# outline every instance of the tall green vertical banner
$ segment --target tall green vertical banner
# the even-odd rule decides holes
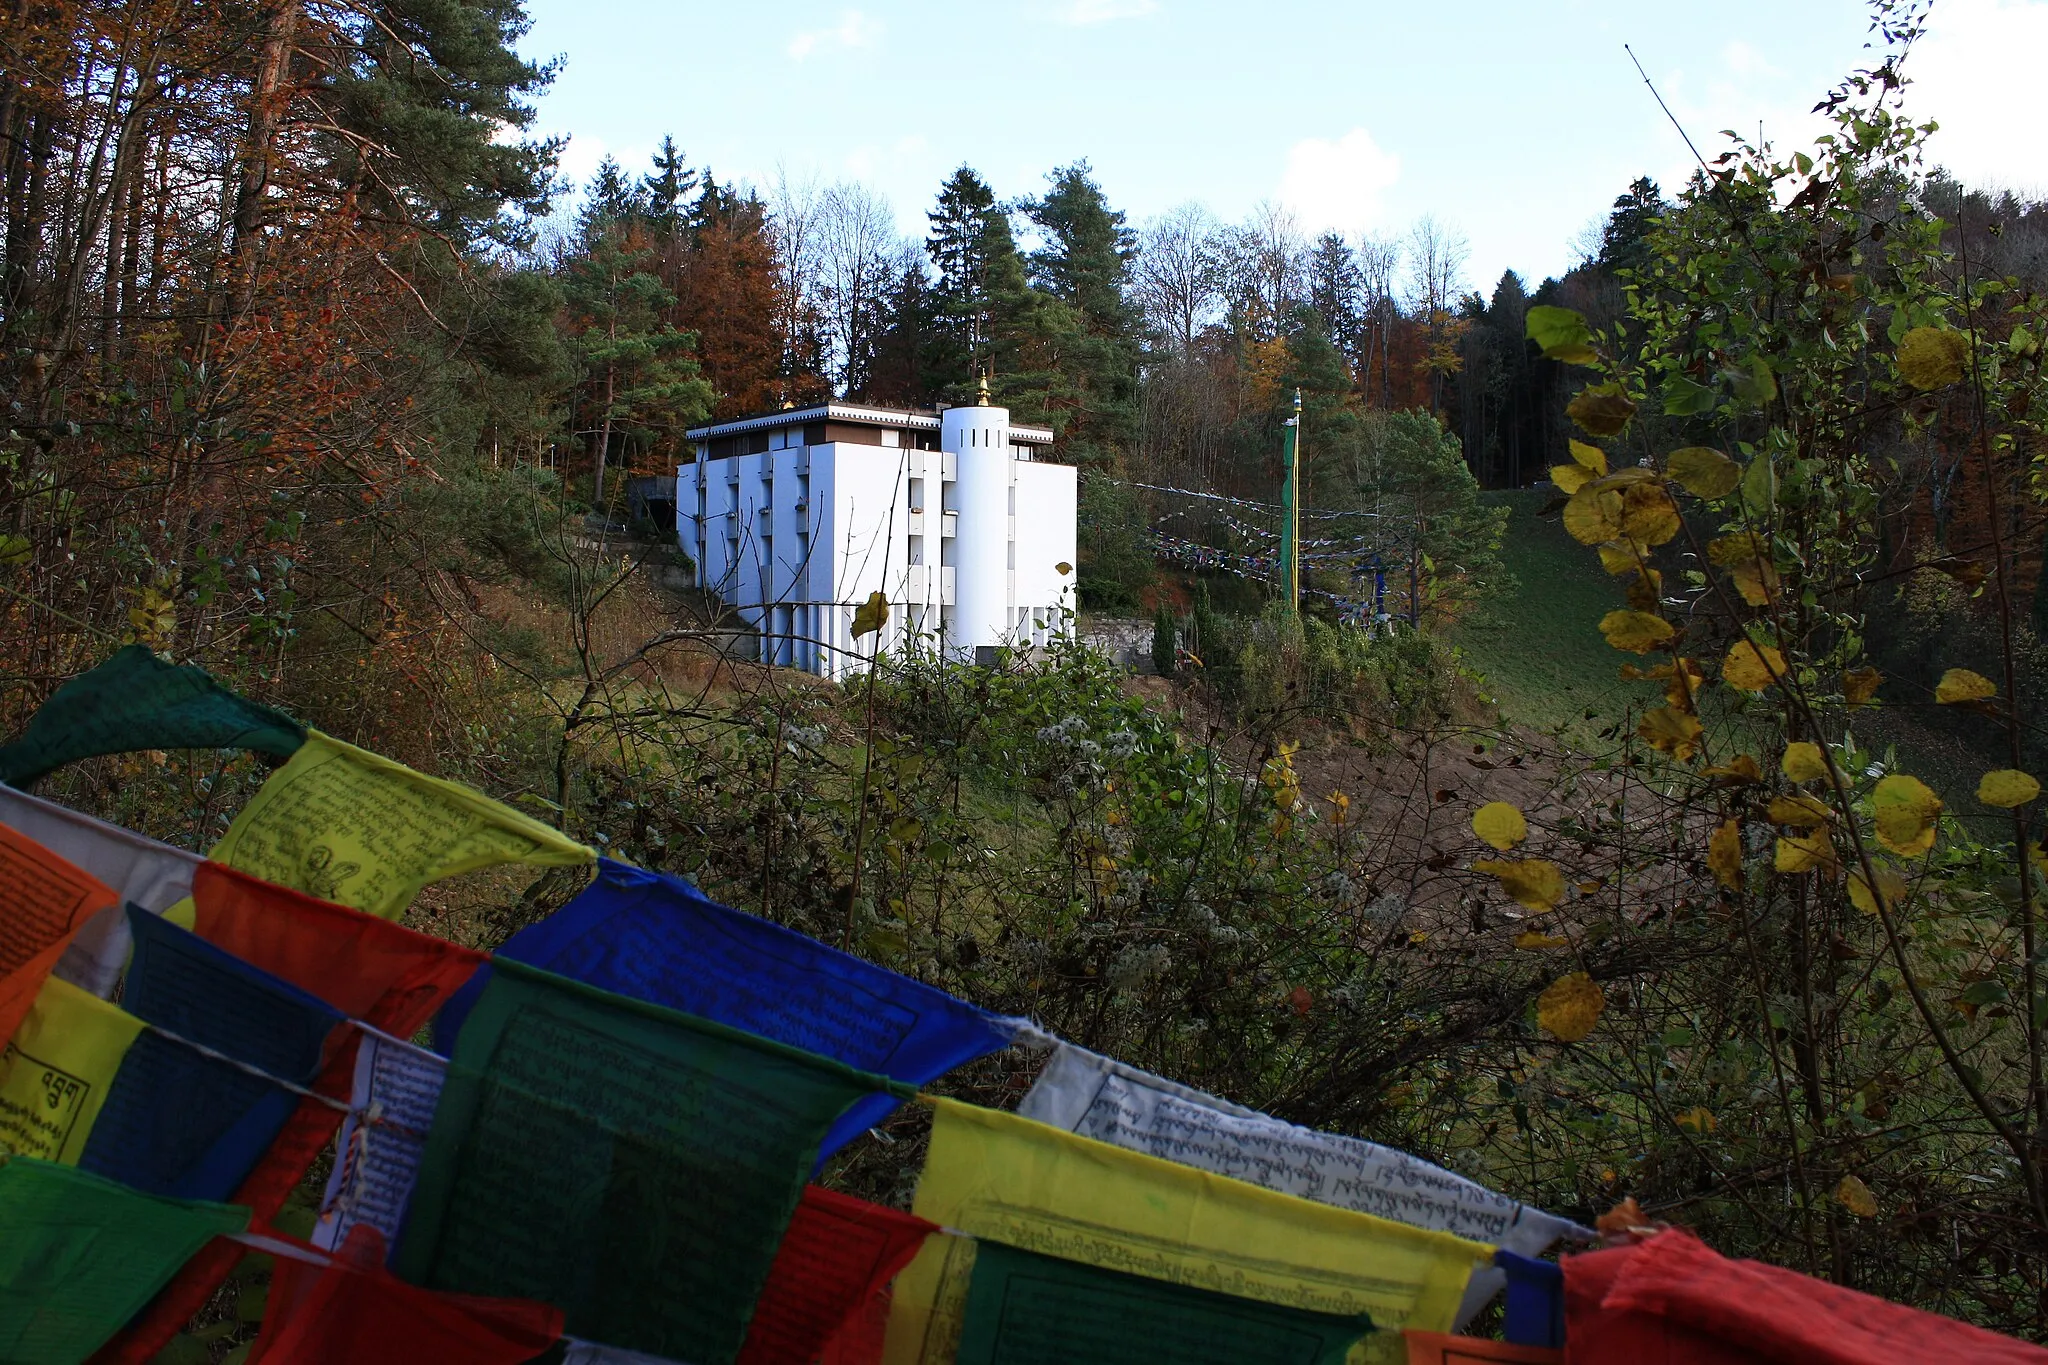
[[[1300,430],[1302,411],[1301,389],[1297,388],[1294,394],[1293,415],[1284,423],[1281,549],[1281,592],[1290,609],[1298,611],[1300,603]]]

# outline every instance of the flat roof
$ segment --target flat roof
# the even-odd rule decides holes
[[[894,409],[836,402],[793,408],[687,429],[684,437],[695,442],[717,437],[824,421],[937,431],[942,423],[936,412],[911,409]],[[1050,444],[1054,438],[1051,428],[1013,424],[1009,428],[1013,441],[1029,444]]]

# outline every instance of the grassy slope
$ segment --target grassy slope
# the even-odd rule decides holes
[[[1512,511],[1502,554],[1518,582],[1516,588],[1479,608],[1457,627],[1453,638],[1469,665],[1481,674],[1507,719],[1543,730],[1564,729],[1568,736],[1581,736],[1619,714],[1624,697],[1644,690],[1618,681],[1618,667],[1630,659],[1607,646],[1596,625],[1603,615],[1621,605],[1620,593],[1590,550],[1569,538],[1556,517],[1539,518],[1546,495],[1531,490],[1487,493],[1487,500]],[[1584,713],[1590,708],[1606,718],[1589,726]]]

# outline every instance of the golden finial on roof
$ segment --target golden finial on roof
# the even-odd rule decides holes
[[[986,407],[990,405],[990,398],[989,381],[985,372],[979,379],[977,405]]]

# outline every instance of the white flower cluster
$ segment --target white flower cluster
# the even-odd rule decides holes
[[[1107,968],[1107,975],[1111,985],[1118,990],[1133,990],[1141,988],[1165,973],[1172,966],[1172,955],[1164,945],[1156,944],[1126,946],[1114,957]]]

